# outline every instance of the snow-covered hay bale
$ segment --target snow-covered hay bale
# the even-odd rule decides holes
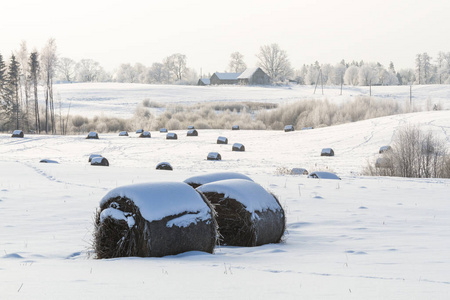
[[[194,129],[190,129],[192,130],[188,130],[187,135],[188,136],[198,136],[198,131]]]
[[[24,134],[22,130],[14,130],[11,137],[18,138],[23,138],[24,136]]]
[[[234,143],[232,147],[232,151],[239,151],[244,152],[245,150],[245,146],[239,143]]]
[[[88,162],[91,162],[93,158],[100,157],[102,157],[102,155],[98,154],[91,154],[89,157]]]
[[[276,243],[280,242],[285,230],[285,215],[284,211],[276,197],[268,192],[258,184],[251,181],[239,179],[230,179],[228,180],[218,181],[202,185],[196,189],[203,193],[210,202],[214,205],[217,215],[216,219],[219,226],[219,232],[222,237],[222,243],[226,245],[235,246],[257,246],[270,243]]]
[[[96,166],[109,166],[109,163],[107,159],[103,157],[93,157],[91,161],[91,165]]]
[[[382,146],[381,148],[380,146],[379,153],[380,154],[381,154],[388,151],[390,151],[393,149],[389,146]]]
[[[240,130],[240,129],[239,125],[233,125],[232,128],[232,130]]]
[[[136,134],[140,134],[144,132],[144,130],[142,129],[138,129],[137,131],[136,129]]]
[[[166,139],[171,140],[177,140],[177,134],[175,133],[169,132],[168,134],[167,132]]]
[[[208,152],[207,159],[208,160],[215,160],[217,161],[222,159],[221,155],[217,152],[210,152],[209,154]]]
[[[183,181],[195,188],[204,184],[219,181],[231,179],[239,179],[251,181],[253,182],[253,180],[249,177],[243,174],[235,172],[219,172],[215,173],[211,173],[202,175],[194,176],[193,176]]]
[[[308,175],[308,171],[306,169],[302,168],[293,168],[291,171],[291,175]]]
[[[217,144],[228,144],[228,139],[226,137],[220,136],[217,138]]]
[[[160,162],[162,163],[158,163],[156,167],[157,170],[168,170],[172,171],[173,169],[170,163],[166,162]]]
[[[139,136],[139,138],[151,138],[151,133],[149,131],[146,131],[142,132]]]
[[[294,126],[292,125],[286,125],[284,128],[285,133],[286,132],[289,132],[294,131]]]
[[[126,131],[121,131],[119,134],[119,136],[129,136],[128,132]]]
[[[308,176],[308,178],[323,179],[330,179],[338,180],[342,179],[335,174],[330,172],[317,171],[315,172],[311,172]]]
[[[167,133],[168,132],[167,128],[160,128],[160,133]]]
[[[214,210],[205,197],[187,184],[179,182],[159,182],[130,185],[116,188],[107,193],[100,202],[100,207],[96,215],[93,248],[98,258],[107,258],[137,256],[142,257],[158,257],[177,254],[189,251],[201,251],[213,253],[218,236]]]
[[[98,132],[89,132],[89,133],[86,138],[87,139],[99,139],[99,137],[97,133]]]
[[[44,159],[40,160],[40,163],[51,163],[58,164],[58,162],[54,160],[47,159]]]
[[[330,148],[323,148],[321,152],[321,156],[334,156],[334,150]]]

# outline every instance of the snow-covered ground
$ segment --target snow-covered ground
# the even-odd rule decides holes
[[[186,137],[186,131],[176,131],[179,140],[166,140],[164,135],[153,131],[151,139],[140,139],[134,132],[128,137],[120,137],[116,134],[100,134],[100,140],[86,140],[84,136],[43,136],[27,135],[22,139],[0,133],[0,299],[300,299],[450,299],[450,180],[365,177],[359,174],[368,161],[375,161],[381,146],[390,144],[395,131],[406,124],[420,124],[433,131],[450,145],[450,111],[430,111],[381,118],[323,128],[295,132],[265,131],[198,130],[199,137]],[[115,187],[137,183],[165,181],[182,181],[189,177],[218,171],[231,171],[245,174],[277,196],[286,211],[287,231],[283,243],[250,248],[219,246],[213,254],[194,252],[160,258],[127,258],[96,260],[90,256],[94,214],[102,198]],[[304,176],[278,175],[278,167],[334,171],[342,180],[309,179]],[[88,158],[91,153],[100,153],[109,160],[110,167],[89,166]],[[165,160],[173,166],[174,171],[155,170],[156,164]],[[223,161],[206,161],[206,155],[212,151],[220,152]],[[333,148],[335,157],[320,157],[321,148]],[[246,152],[234,152],[230,149],[235,141],[245,146]],[[216,145],[217,136],[228,137],[228,145]],[[180,101],[197,101],[186,93],[180,95]],[[43,157],[60,163],[38,163]],[[99,92],[96,98],[106,98],[113,94]],[[443,98],[448,90],[435,93]],[[174,93],[167,91],[167,97],[174,97]],[[268,99],[255,96],[254,101]],[[213,98],[212,86],[203,90],[210,91]],[[263,88],[255,88],[261,96]],[[117,102],[124,102],[125,94]],[[79,108],[90,106],[84,102]],[[166,87],[173,91],[179,87]]]

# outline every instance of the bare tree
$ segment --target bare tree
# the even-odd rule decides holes
[[[93,82],[97,80],[102,70],[99,63],[91,59],[84,59],[80,60],[76,65],[76,71],[78,80],[82,82]]]
[[[30,85],[30,81],[28,59],[29,54],[28,52],[26,42],[22,41],[19,49],[16,53],[17,60],[20,65],[19,84],[21,103],[24,107],[24,122],[23,126],[27,129],[29,128],[29,107]]]
[[[177,53],[168,57],[164,60],[164,64],[166,68],[172,72],[174,76],[176,81],[178,81],[182,80],[187,67],[186,66],[187,60],[186,55],[178,53]]]
[[[34,102],[34,111],[35,125],[35,129],[37,133],[40,133],[40,119],[39,115],[38,94],[38,84],[40,68],[39,63],[38,55],[37,51],[33,51],[30,56],[29,63],[30,72],[30,76],[31,82],[33,86]]]
[[[53,98],[53,77],[54,79],[57,63],[58,61],[56,51],[56,40],[52,38],[48,40],[47,44],[44,48],[41,53],[41,63],[40,63],[44,81],[45,81],[45,101],[46,105],[45,114],[45,128],[47,134],[50,129],[53,134],[57,133],[56,132],[55,119],[55,112]],[[49,120],[49,113],[50,115],[50,123]],[[48,127],[51,125],[51,128]]]
[[[277,81],[283,81],[293,73],[291,67],[286,51],[281,49],[278,44],[274,44],[262,46],[260,48],[260,52],[256,56],[259,60],[258,65],[270,76],[272,80]]]
[[[75,65],[76,65],[75,61],[71,59],[66,57],[63,57],[59,59],[58,70],[61,75],[61,76],[64,81],[71,82],[75,79]]]
[[[230,56],[230,60],[229,64],[230,72],[239,73],[244,72],[247,67],[244,61],[243,62],[243,57],[244,57],[241,53],[237,52],[233,52]]]

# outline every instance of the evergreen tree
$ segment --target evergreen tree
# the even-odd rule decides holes
[[[4,110],[6,114],[7,120],[11,128],[20,129],[20,115],[19,94],[20,66],[16,59],[14,55],[12,55],[8,69],[6,85],[4,100]]]

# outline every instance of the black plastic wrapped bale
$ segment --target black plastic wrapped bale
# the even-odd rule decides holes
[[[86,138],[87,139],[99,139],[99,137],[97,133],[98,132],[89,132],[89,133]]]
[[[14,130],[11,137],[18,138],[23,138],[24,136],[24,134],[22,130]]]
[[[334,150],[330,148],[324,148],[323,150],[322,148],[321,155],[322,156],[334,156]]]
[[[379,153],[380,154],[381,154],[392,150],[393,149],[389,146],[382,146],[381,148],[380,146]]]
[[[210,152],[207,156],[207,160],[211,160],[218,161],[222,159],[221,155],[217,152]]]
[[[168,170],[172,171],[173,169],[173,168],[170,163],[166,162],[161,162],[157,164],[156,169],[159,170]]]
[[[232,130],[240,130],[240,129],[239,125],[233,125],[232,128]]]
[[[237,151],[244,152],[245,150],[245,146],[239,143],[234,143],[232,147],[232,151]]]
[[[217,144],[228,144],[228,139],[226,137],[220,136],[217,138]]]
[[[109,163],[107,159],[103,157],[94,157],[93,159],[92,157],[91,164],[93,166],[109,166]]]
[[[293,125],[287,125],[284,127],[284,131],[286,132],[290,132],[295,130],[294,129]]]
[[[121,131],[119,134],[119,136],[129,136],[128,132],[126,131]]]
[[[177,140],[177,134],[175,133],[170,132],[166,134],[166,139],[169,140]]]
[[[168,132],[167,128],[160,128],[160,133],[167,133]]]
[[[160,257],[168,255],[173,255],[189,251],[201,251],[213,253],[218,238],[217,225],[215,218],[215,211],[205,197],[187,184],[179,182],[159,182],[130,185],[113,189],[103,197],[100,203],[100,208],[96,213],[93,248],[98,258],[107,258],[135,256],[140,257]]]
[[[188,130],[187,135],[188,136],[198,136],[198,131],[195,129],[190,129],[192,130]]]
[[[139,136],[139,138],[151,138],[151,133],[149,131],[146,131],[142,132]]]
[[[285,213],[277,198],[255,182],[239,179],[229,179],[205,184],[197,188],[198,191],[202,192],[215,208],[217,215],[216,219],[219,226],[219,232],[222,237],[222,243],[231,246],[257,246],[270,243],[279,243],[284,235],[285,227]]]
[[[102,155],[98,154],[91,154],[89,157],[88,162],[91,162],[93,158],[100,157],[102,157]]]
[[[144,132],[144,130],[142,129],[138,129],[137,131],[136,129],[136,134],[140,134]]]
[[[215,173],[211,173],[200,175],[194,176],[187,178],[184,182],[195,188],[204,184],[205,184],[218,181],[232,179],[240,179],[244,180],[253,181],[251,178],[243,174],[235,172],[217,172]]]

